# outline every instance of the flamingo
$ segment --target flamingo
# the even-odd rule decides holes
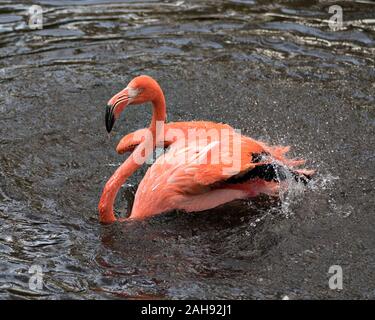
[[[282,182],[291,177],[298,181],[307,182],[313,174],[313,170],[295,169],[295,167],[304,164],[304,160],[286,158],[285,154],[291,148],[280,146],[269,146],[265,143],[240,134],[227,124],[204,121],[178,122],[166,123],[166,105],[163,92],[158,83],[151,77],[143,75],[135,78],[122,90],[109,100],[106,111],[106,129],[110,133],[116,120],[127,105],[137,105],[152,102],[153,114],[149,128],[140,129],[123,137],[115,150],[119,153],[132,152],[124,163],[120,165],[105,185],[98,205],[100,222],[106,224],[116,222],[113,207],[114,201],[120,188],[131,174],[141,167],[144,161],[139,161],[137,155],[146,160],[157,146],[161,144],[169,149],[155,161],[147,171],[136,192],[133,207],[128,218],[118,220],[142,220],[166,212],[178,209],[188,212],[197,212],[211,209],[236,199],[244,199],[264,194],[277,197]],[[227,131],[227,135],[207,138],[207,133],[211,130]],[[193,140],[185,139],[192,130],[196,130]],[[216,162],[209,161],[217,154],[221,155]],[[195,143],[202,135],[204,143]],[[167,134],[177,130],[181,135]],[[159,122],[163,124],[161,130],[156,127]],[[234,162],[237,169],[233,169]]]

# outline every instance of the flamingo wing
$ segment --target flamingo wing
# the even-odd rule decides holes
[[[270,165],[271,160],[263,146],[250,138],[234,133],[225,138],[211,141],[205,144],[200,144],[178,140],[171,145],[166,153],[159,157],[153,165],[149,168],[139,186],[135,198],[131,218],[143,218],[174,209],[183,209],[187,211],[199,211],[212,208],[235,199],[244,198],[261,193],[274,194],[277,182],[273,181],[273,176],[269,173],[270,177],[261,175],[266,166]],[[216,160],[214,156],[220,156]]]

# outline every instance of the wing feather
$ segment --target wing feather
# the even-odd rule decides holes
[[[236,134],[232,134],[227,137],[212,141],[207,144],[203,144],[191,143],[187,144],[182,140],[174,142],[164,154],[158,158],[154,164],[150,167],[146,175],[153,179],[152,188],[156,188],[161,185],[173,188],[173,184],[179,192],[188,193],[202,192],[202,190],[217,182],[225,180],[254,168],[259,163],[252,163],[253,153],[264,150],[261,146],[249,138]]]

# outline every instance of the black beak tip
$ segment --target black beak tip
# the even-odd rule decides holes
[[[115,118],[113,112],[113,106],[109,105],[106,106],[105,123],[107,132],[110,133],[112,129],[115,122]]]

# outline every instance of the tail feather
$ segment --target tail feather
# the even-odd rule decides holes
[[[291,177],[293,177],[297,182],[301,182],[307,184],[310,179],[315,172],[312,170],[294,170],[284,165],[276,163],[267,163],[258,165],[246,172],[231,177],[225,181],[226,183],[233,184],[243,183],[250,180],[259,179],[269,182],[273,181],[277,182],[284,181]]]
[[[290,151],[290,146],[269,146],[264,144],[263,147],[269,154],[272,158],[280,162],[289,167],[295,167],[299,166],[304,165],[306,161],[302,159],[288,159],[285,155],[286,153]]]

